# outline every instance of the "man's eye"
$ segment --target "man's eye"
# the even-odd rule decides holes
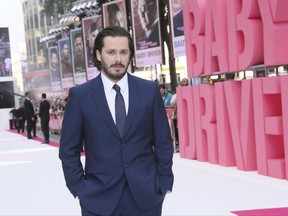
[[[113,51],[108,51],[108,55],[114,55],[116,53]]]
[[[127,51],[121,51],[121,55],[128,55],[129,52]]]

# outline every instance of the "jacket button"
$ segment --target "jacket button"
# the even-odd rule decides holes
[[[128,168],[128,164],[124,164],[124,168]]]

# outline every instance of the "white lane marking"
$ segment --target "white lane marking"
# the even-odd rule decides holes
[[[41,148],[35,148],[19,149],[13,150],[1,151],[0,154],[1,155],[14,154],[34,152],[38,152],[52,150],[58,149],[54,147],[43,147]]]
[[[0,166],[3,166],[14,165],[27,163],[31,163],[34,161],[13,161],[9,162],[0,162]]]

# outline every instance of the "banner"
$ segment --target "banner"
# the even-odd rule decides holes
[[[125,2],[124,0],[118,0],[120,1],[115,1],[103,4],[103,18],[104,28],[110,26],[110,25],[114,25],[122,27],[126,29],[127,31],[127,20]]]
[[[60,61],[61,83],[62,87],[63,88],[69,88],[73,86],[74,86],[73,79],[73,70],[71,60],[72,57],[71,53],[70,40],[71,39],[67,38],[65,39],[58,40],[58,44]]]
[[[0,77],[3,77],[12,76],[12,64],[11,60],[10,43],[9,34],[9,30],[6,26],[6,28],[0,28]]]
[[[3,82],[0,82],[0,109],[5,108],[13,108],[11,107],[15,106],[14,95],[14,85],[13,81],[7,81]]]
[[[92,17],[82,19],[82,28],[84,40],[85,52],[86,65],[87,73],[87,79],[89,80],[95,77],[100,73],[94,65],[93,54],[94,42],[97,35],[102,28],[102,20],[101,16],[94,16]]]
[[[158,0],[131,0],[132,11],[131,11],[133,23],[132,30],[133,30],[134,44],[136,49],[135,52],[135,63],[137,67],[142,67],[150,65],[161,64],[163,63],[162,50],[162,40],[160,30]]]
[[[82,30],[80,29],[75,29],[70,31],[70,39],[71,43],[72,53],[73,59],[72,57],[73,67],[74,84],[76,85],[81,84],[87,81],[86,72],[86,64],[84,47],[84,43],[83,39]]]
[[[48,47],[49,59],[50,77],[51,81],[51,89],[54,90],[61,90],[61,79],[60,68],[58,52],[58,46],[54,46],[49,48]]]
[[[174,57],[186,56],[185,49],[185,42],[184,33],[183,14],[183,2],[186,0],[169,0],[169,10],[171,19],[170,20],[171,30],[172,34],[173,46]]]

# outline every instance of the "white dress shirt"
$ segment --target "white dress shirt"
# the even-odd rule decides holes
[[[113,88],[113,87],[115,83],[110,80],[102,73],[101,72],[102,83],[103,81],[104,90],[107,102],[112,116],[115,124],[116,124],[115,113],[115,102],[116,92]],[[127,115],[128,114],[129,98],[129,93],[128,78],[127,73],[126,73],[123,78],[116,83],[120,88],[121,93],[124,99],[126,114]]]

